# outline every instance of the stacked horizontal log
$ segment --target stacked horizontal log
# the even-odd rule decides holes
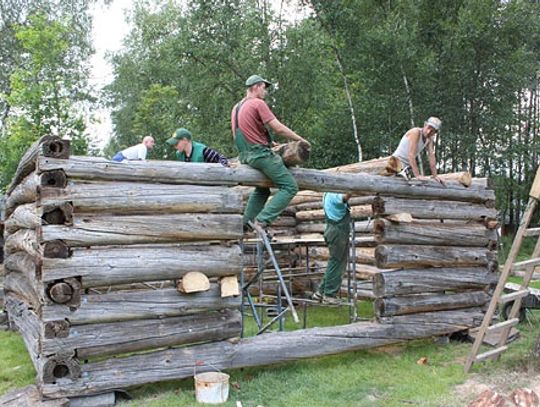
[[[6,201],[5,283],[7,308],[10,321],[21,333],[37,373],[37,384],[40,389],[73,383],[80,379],[86,362],[92,366],[92,358],[103,358],[169,347],[225,340],[241,336],[240,296],[224,296],[220,284],[222,277],[239,276],[242,269],[242,256],[238,241],[242,236],[242,195],[228,187],[208,185],[157,184],[150,175],[135,181],[93,180],[93,168],[88,168],[90,176],[66,174],[62,168],[69,165],[69,149],[63,140],[47,137],[34,145],[18,172]],[[209,290],[189,294],[179,292],[174,284],[190,272],[200,272],[210,279]],[[60,168],[46,171],[39,163],[54,158]],[[54,157],[44,155],[60,151],[63,155]],[[60,144],[56,148],[49,143]]]
[[[478,203],[424,199],[410,199],[378,196],[373,202],[373,211],[377,218],[373,228],[377,244],[375,251],[375,263],[378,268],[393,268],[398,270],[381,272],[374,275],[373,282],[375,312],[381,322],[393,323],[416,315],[444,320],[445,311],[460,309],[464,312],[474,312],[490,300],[490,290],[497,280],[497,252],[497,235],[494,228],[497,213],[492,200]],[[402,212],[409,214],[413,221],[397,222],[388,219]]]
[[[468,285],[465,289],[456,278],[439,281],[439,287],[447,283],[459,295],[473,291],[473,296],[447,298],[445,307],[424,317],[408,313],[380,314],[380,320],[394,325],[369,323],[265,335],[236,341],[226,340],[240,335],[239,297],[221,297],[221,278],[237,275],[243,266],[238,240],[242,237],[242,194],[230,187],[272,186],[262,173],[248,167],[225,168],[219,165],[152,161],[119,163],[91,157],[50,157],[39,143],[23,162],[31,167],[19,171],[7,198],[8,230],[6,245],[6,299],[11,321],[21,332],[37,372],[40,393],[47,398],[74,397],[101,394],[136,385],[191,376],[196,366],[199,371],[265,364],[366,348],[455,331],[478,325],[482,317],[483,284],[476,269],[489,270],[490,252],[472,245],[476,255],[465,255],[458,245],[451,258],[466,257],[461,272]],[[296,168],[290,170],[302,189],[314,191],[352,192],[359,199],[358,206],[372,205],[376,197],[467,202],[488,207],[494,193],[480,187],[468,188],[451,181],[444,187],[433,181],[409,181],[366,174],[339,174]],[[392,243],[374,239],[372,221],[361,249],[370,249],[368,267],[389,268],[396,257]],[[209,278],[208,290],[190,294],[178,293],[173,281],[181,279],[190,272],[203,273]],[[390,309],[410,309],[415,307],[401,298]],[[431,306],[433,299],[421,297],[422,313]],[[381,294],[384,299],[412,294]],[[416,223],[431,223],[433,218],[414,219]],[[306,206],[303,211],[317,211],[322,207]],[[424,263],[434,262],[427,253],[422,259]],[[426,276],[423,286],[437,278]],[[49,148],[54,154],[62,148]],[[419,234],[411,230],[399,233]]]

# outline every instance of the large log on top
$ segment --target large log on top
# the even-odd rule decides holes
[[[399,223],[393,222],[383,219],[377,219],[374,223],[374,229],[375,237],[379,244],[393,243],[400,244],[404,243],[409,244],[420,244],[451,246],[468,246],[487,247],[495,250],[497,242],[497,234],[495,230],[486,228],[483,224],[475,223],[450,224],[437,222],[429,223]]]
[[[468,202],[463,202],[432,200],[402,199],[392,197],[376,197],[372,204],[374,214],[382,216],[403,213],[407,213],[411,214],[413,218],[426,219],[448,219],[471,220],[482,220],[486,218],[496,218],[498,212],[494,207],[494,201],[489,201],[484,204],[472,204]]]
[[[208,214],[190,213],[188,214],[136,215],[117,216],[113,215],[93,216],[79,215],[73,217],[73,226],[47,225],[42,227],[42,242],[60,240],[73,247],[81,246],[159,243],[175,242],[182,240],[240,239],[242,235],[242,215],[230,214]]]
[[[170,349],[81,365],[81,377],[73,381],[65,381],[54,384],[44,384],[42,388],[45,397],[56,398],[64,396],[95,394],[111,389],[125,388],[141,384],[189,377],[193,376],[194,368],[199,372],[262,365],[370,348],[421,338],[452,333],[475,326],[482,318],[482,312],[472,309],[469,317],[464,317],[465,312],[457,310],[458,316],[453,318],[450,313],[439,321],[422,323],[379,324],[367,322],[359,322],[346,325],[272,333],[244,339],[235,344],[225,341],[217,343]]]
[[[44,306],[42,310],[42,318],[45,322],[61,320],[66,320],[73,325],[141,319],[155,318],[169,316],[178,316],[228,308],[239,308],[241,297],[233,297],[221,298],[220,287],[216,284],[211,284],[210,290],[203,292],[191,294],[179,294],[175,288],[154,290],[155,289],[144,290],[120,291],[103,294],[89,294],[81,295],[80,307],[73,307],[57,304]]]
[[[222,311],[175,317],[83,325],[78,326],[72,329],[67,329],[66,336],[62,338],[42,339],[42,353],[46,355],[54,354],[66,349],[75,349],[78,357],[83,358],[118,354],[161,347],[174,346],[191,343],[217,341],[241,336],[241,315],[239,310],[224,310]]]
[[[473,289],[481,290],[496,283],[498,279],[498,274],[491,272],[487,267],[457,267],[455,268],[437,268],[415,269],[407,269],[396,271],[384,271],[373,275],[373,289],[375,296],[381,297],[443,291],[448,290]]]
[[[244,165],[237,168],[227,168],[218,164],[190,163],[158,161],[119,163],[93,157],[72,157],[68,160],[39,157],[39,169],[42,171],[60,169],[64,170],[68,178],[81,178],[91,180],[107,180],[149,182],[177,184],[232,185],[271,186],[271,182],[259,171]],[[494,191],[465,188],[457,183],[449,183],[445,186],[433,180],[415,180],[407,181],[398,177],[388,177],[365,174],[332,174],[310,169],[294,168],[291,171],[301,189],[335,192],[349,192],[360,195],[378,193],[395,196],[415,197],[421,199],[437,199],[472,202],[484,202],[495,198]]]
[[[217,186],[183,185],[167,185],[151,183],[117,182],[84,183],[71,181],[65,188],[52,188],[42,187],[40,191],[40,201],[42,205],[59,205],[65,202],[71,202],[76,212],[137,213],[147,212],[156,213],[209,212],[232,213],[242,213],[242,200],[241,193],[230,188]]]
[[[42,277],[44,282],[51,282],[66,278],[75,277],[80,279],[83,288],[151,281],[156,281],[181,278],[185,273],[192,271],[204,272],[208,277],[225,276],[239,274],[242,268],[242,255],[239,246],[235,245],[229,247],[218,245],[189,245],[172,244],[166,245],[109,247],[86,249],[87,248],[74,249],[71,258],[43,258],[42,263]]]
[[[381,298],[376,299],[374,306],[377,316],[389,316],[438,311],[481,306],[485,304],[490,300],[490,296],[484,291],[472,291],[452,294],[422,294]]]
[[[382,268],[403,267],[407,268],[430,267],[455,267],[484,266],[489,265],[491,270],[495,265],[496,259],[496,252],[481,248],[441,246],[413,245],[379,245],[376,249],[375,254],[377,267]]]

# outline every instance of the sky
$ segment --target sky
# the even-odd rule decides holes
[[[132,5],[132,0],[113,0],[110,5],[96,4],[92,5],[93,23],[93,31],[92,35],[95,52],[91,59],[91,65],[90,84],[97,90],[102,88],[113,80],[112,66],[106,60],[106,53],[121,49],[123,40],[128,34],[130,30],[130,25],[126,22],[125,15],[125,11],[130,9]],[[97,122],[88,124],[88,129],[91,137],[96,140],[98,148],[104,148],[112,134],[113,130],[109,111],[103,107],[94,111],[94,118]]]

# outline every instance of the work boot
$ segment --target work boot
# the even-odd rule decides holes
[[[341,300],[335,297],[325,295],[324,297],[323,295],[322,304],[324,305],[337,306],[341,304]]]

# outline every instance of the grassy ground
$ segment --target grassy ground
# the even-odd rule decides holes
[[[463,365],[471,348],[471,344],[453,340],[446,344],[437,343],[432,339],[420,340],[398,345],[264,367],[231,370],[231,387],[229,400],[224,406],[235,406],[237,401],[241,401],[244,407],[267,406],[307,406],[311,407],[335,405],[346,406],[465,406],[487,386],[506,394],[518,386],[534,387],[534,383],[540,383],[540,361],[529,356],[537,337],[540,318],[540,311],[528,312],[528,319],[519,326],[522,337],[511,345],[500,361],[475,365],[471,374],[463,374]],[[33,383],[34,373],[23,343],[19,335],[11,332],[0,332],[0,395],[12,389]],[[127,407],[146,406],[164,407],[196,405],[192,378],[176,381],[136,387],[130,391],[134,400],[121,404]],[[310,307],[306,326],[329,326],[348,323],[348,308],[328,308]],[[370,317],[371,303],[361,302],[360,317]],[[534,247],[530,241],[525,244],[519,260],[526,259]],[[502,251],[504,256],[509,250],[511,241],[504,239]],[[254,323],[249,323],[246,329],[246,335],[253,335],[255,331]],[[287,330],[299,328],[288,319],[286,326]],[[421,358],[427,358],[427,364],[417,364]],[[540,283],[535,283],[536,288],[540,288]]]

